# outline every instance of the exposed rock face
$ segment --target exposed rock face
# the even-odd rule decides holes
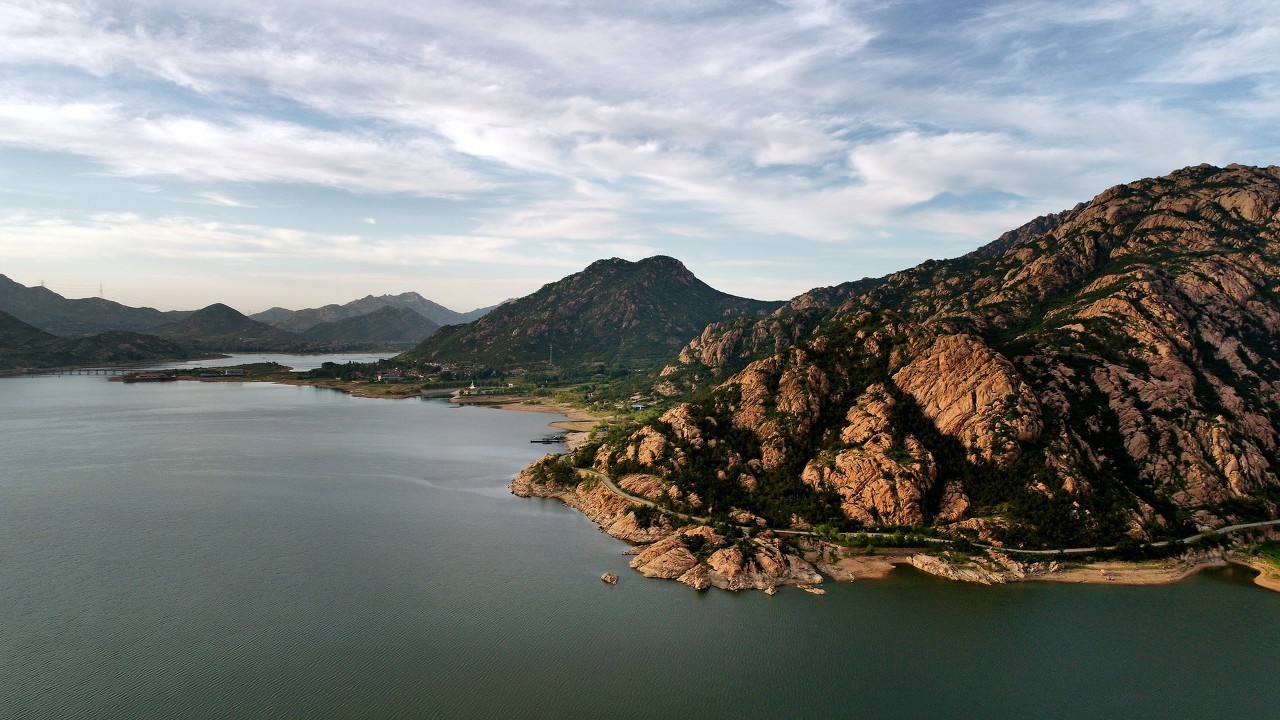
[[[575,485],[553,479],[558,456],[548,455],[519,474],[511,483],[511,492],[522,497],[540,497],[557,499],[581,511],[598,524],[603,531],[616,538],[641,545],[630,564],[646,577],[678,580],[699,590],[715,586],[727,590],[772,589],[782,585],[813,584],[822,582],[821,576],[803,559],[785,551],[777,538],[768,533],[732,544],[705,524],[674,528],[666,517],[644,524],[639,522],[632,502],[616,494],[600,482],[585,482]],[[624,479],[623,484],[629,491],[644,490],[657,494],[662,492],[662,482],[650,476],[634,475]],[[617,583],[617,576],[607,572],[601,579],[611,584]]]
[[[670,497],[699,497],[708,512],[749,512],[775,527],[828,523],[935,526],[1011,543],[1052,547],[1174,537],[1236,519],[1275,517],[1280,510],[1280,435],[1280,168],[1200,166],[1114,188],[1069,211],[1035,220],[962,259],[931,261],[861,287],[853,295],[801,297],[766,318],[711,325],[663,373],[667,388],[712,390],[619,441],[591,447],[597,468],[661,477]]]
[[[1021,378],[1011,362],[990,348],[980,339],[967,334],[941,335],[934,344],[893,375],[894,382],[918,402],[925,413],[943,433],[960,439],[976,456],[1005,465],[1018,458],[1021,444],[1037,440],[1043,428],[1038,400],[1030,388]]]
[[[767,590],[782,585],[821,583],[822,577],[805,560],[783,551],[776,537],[759,537],[751,540],[744,549],[741,544],[729,545],[708,527],[684,527],[678,532],[643,549],[631,562],[631,566],[647,577],[674,579],[700,590],[713,586],[728,590]],[[695,538],[699,550],[713,549],[704,561],[688,548]]]
[[[549,455],[523,471],[512,481],[510,488],[513,494],[522,497],[539,497],[556,499],[582,512],[599,525],[604,532],[618,539],[635,543],[650,543],[671,533],[671,525],[663,518],[655,525],[639,523],[633,504],[617,495],[598,482],[585,482],[574,486],[554,481],[540,481],[538,471],[539,466],[555,459],[555,455]]]
[[[909,435],[898,448],[889,432],[889,411],[895,402],[882,383],[869,387],[849,411],[839,439],[850,447],[835,454],[823,454],[807,463],[802,475],[803,482],[814,488],[831,487],[840,494],[844,515],[869,525],[922,525],[925,520],[924,495],[935,483],[937,470],[933,455],[915,438]]]

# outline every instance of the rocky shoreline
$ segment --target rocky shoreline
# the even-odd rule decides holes
[[[547,479],[538,469],[555,457],[550,455],[523,470],[510,484],[511,493],[521,497],[555,499],[582,512],[607,534],[632,545],[630,566],[645,577],[675,580],[700,591],[713,587],[731,591],[759,590],[771,595],[788,584],[818,595],[825,576],[839,582],[886,578],[897,566],[908,565],[928,574],[951,580],[988,585],[1037,581],[1119,585],[1155,585],[1177,583],[1203,570],[1235,564],[1259,570],[1256,585],[1280,592],[1280,571],[1257,559],[1222,549],[1189,551],[1180,557],[1145,561],[1058,562],[1023,562],[994,550],[976,556],[917,548],[849,548],[808,537],[802,538],[798,552],[770,530],[761,530],[750,537],[726,538],[707,525],[673,525],[668,516],[659,515],[650,523],[641,521],[641,516],[652,516],[641,504],[617,495],[602,482],[586,480],[575,485]]]

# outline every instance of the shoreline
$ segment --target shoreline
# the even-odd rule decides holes
[[[1014,562],[999,569],[991,563],[1009,562],[1006,556],[970,556],[961,562],[948,561],[922,552],[923,548],[876,548],[874,552],[864,552],[831,560],[813,559],[814,565],[826,576],[838,582],[885,579],[899,566],[912,566],[924,573],[951,580],[992,585],[1019,582],[1042,582],[1078,584],[1129,586],[1155,586],[1176,584],[1207,570],[1236,566],[1246,567],[1261,572],[1253,581],[1261,587],[1280,592],[1280,577],[1266,577],[1265,564],[1230,552],[1213,551],[1189,557],[1142,561],[1108,561],[1063,565],[1057,563],[1025,565]],[[809,559],[822,553],[805,553]]]
[[[587,439],[591,431],[606,418],[571,404],[516,395],[455,395],[449,401],[459,406],[485,407],[516,412],[537,412],[564,415],[569,419],[548,422],[548,426],[565,432],[565,446],[567,450],[572,450]]]
[[[1027,565],[999,556],[1011,570],[1003,571],[982,568],[990,556],[970,556],[964,564],[956,564],[907,548],[877,548],[875,552],[841,556],[839,546],[823,545],[836,553],[836,560],[824,561],[820,552],[807,552],[803,554],[823,576],[837,582],[887,578],[899,565],[911,565],[926,573],[952,580],[985,584],[1001,584],[1011,582],[1047,582],[1131,586],[1176,584],[1206,570],[1238,565],[1258,572],[1253,583],[1264,589],[1280,592],[1280,570],[1258,559],[1225,552],[1188,560],[1176,558],[1142,561],[1107,561],[1059,566],[1056,561],[1043,566]],[[568,403],[511,394],[485,395],[462,395],[455,392],[447,399],[457,406],[485,407],[516,412],[537,412],[564,415],[569,419],[548,422],[548,426],[565,431],[565,445],[570,449],[584,440],[604,417]],[[358,383],[272,376],[257,378],[192,378],[204,382],[263,382],[337,390],[355,397],[378,399],[405,399],[424,396],[421,392],[394,385],[381,386]],[[605,532],[601,519],[583,512]],[[581,512],[583,508],[556,497]],[[614,495],[629,507],[633,502]],[[636,543],[633,550],[653,543]],[[370,392],[366,387],[382,390]]]

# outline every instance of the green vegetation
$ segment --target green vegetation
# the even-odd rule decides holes
[[[618,259],[598,261],[579,273],[547,285],[531,295],[501,305],[474,323],[444,326],[422,344],[400,357],[405,360],[479,363],[509,368],[522,367],[531,372],[537,367],[564,380],[604,364],[611,372],[621,363],[628,371],[637,364],[648,369],[668,360],[711,322],[768,313],[781,304],[733,297],[705,285],[673,258],[655,257],[633,263]]]
[[[157,337],[130,332],[116,331],[85,338],[61,338],[40,330],[4,312],[0,312],[0,370],[30,369],[105,364],[119,364],[148,362],[192,357],[194,353],[179,345]]]
[[[1248,554],[1256,557],[1270,564],[1280,570],[1280,541],[1272,540],[1268,540],[1252,544],[1247,549]]]

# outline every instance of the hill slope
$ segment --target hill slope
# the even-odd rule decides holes
[[[60,338],[21,321],[7,313],[0,311],[0,369],[60,367],[95,364],[123,363],[185,358],[191,356],[184,348],[157,337],[122,331],[114,331],[87,338]]]
[[[302,337],[309,340],[329,342],[375,342],[420,343],[441,326],[406,307],[384,306],[370,313],[341,320],[321,323],[302,333]]]
[[[658,256],[635,262],[619,259],[601,260],[575,274],[544,286],[534,294],[502,304],[474,323],[443,327],[417,348],[401,357],[437,361],[467,361],[501,366],[554,359],[556,364],[662,358],[670,355],[695,336],[710,322],[734,317],[764,315],[782,304],[729,296],[706,285],[673,258]]]
[[[144,331],[179,320],[190,314],[185,312],[163,312],[150,308],[134,308],[100,298],[68,299],[44,287],[26,287],[0,274],[0,309],[29,324],[56,335],[73,336],[100,333],[110,330]]]
[[[960,259],[930,262],[893,275],[831,309],[785,310],[754,323],[711,327],[686,347],[664,376],[690,394],[650,425],[619,430],[578,452],[576,460],[618,475],[639,471],[670,487],[676,508],[721,515],[735,508],[755,512],[777,528],[802,520],[846,526],[927,526],[1020,545],[1055,547],[1173,537],[1236,520],[1278,517],[1280,506],[1280,168],[1199,166],[1113,188],[1070,211],[1041,218]]]

